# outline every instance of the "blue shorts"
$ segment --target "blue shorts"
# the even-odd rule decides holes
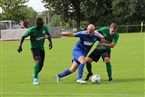
[[[74,48],[72,54],[73,54],[73,58],[72,61],[75,61],[79,66],[80,62],[78,60],[79,57],[82,56],[86,57],[87,53],[86,55],[80,48]]]

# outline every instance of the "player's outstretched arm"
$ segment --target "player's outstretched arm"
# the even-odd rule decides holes
[[[62,36],[75,37],[75,33],[73,32],[61,32],[60,35]]]
[[[49,44],[49,49],[52,49],[53,45],[52,47],[52,42],[51,35],[48,33],[47,32]]]
[[[108,43],[107,39],[106,41],[103,37],[101,37],[101,41],[99,42],[104,43]]]
[[[116,44],[116,43],[111,42],[113,43],[105,43],[103,42],[98,45],[99,46],[105,46],[110,48],[114,48]]]
[[[22,51],[22,45],[24,41],[24,39],[27,37],[23,36],[22,37],[20,41],[20,43],[17,50],[19,53]]]

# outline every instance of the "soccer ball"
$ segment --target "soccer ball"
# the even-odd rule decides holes
[[[91,79],[92,83],[97,84],[95,83],[100,83],[101,79],[102,78],[98,75],[93,75]]]

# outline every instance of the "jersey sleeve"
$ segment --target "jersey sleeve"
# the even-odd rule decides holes
[[[75,34],[76,37],[81,37],[81,32],[78,32],[76,33]]]
[[[107,27],[103,27],[97,30],[100,34],[104,35],[103,34],[103,33],[109,31],[109,28]]]
[[[48,26],[45,26],[45,30],[47,34],[49,33],[49,29]]]
[[[113,37],[112,41],[113,43],[117,43],[117,42],[119,38],[119,34],[118,33]]]
[[[101,28],[96,31],[99,32],[101,34],[103,34],[103,29]]]
[[[32,28],[29,28],[24,34],[25,38],[26,37],[30,36],[30,34],[32,30]]]
[[[44,26],[46,32],[46,36],[44,37],[50,37],[49,29],[47,25]]]
[[[87,33],[85,31],[81,31],[74,34],[76,35],[74,36],[78,37],[82,37]]]

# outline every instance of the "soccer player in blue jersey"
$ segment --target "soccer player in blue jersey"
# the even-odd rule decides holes
[[[89,24],[86,31],[81,31],[76,33],[70,32],[65,32],[59,33],[63,36],[77,37],[81,38],[80,39],[76,44],[74,47],[73,52],[72,50],[73,57],[72,62],[72,66],[68,69],[67,69],[61,73],[56,75],[57,80],[55,81],[58,83],[60,83],[60,78],[61,78],[70,74],[74,72],[75,72],[75,71],[78,67],[78,77],[76,82],[79,83],[85,83],[87,82],[82,79],[82,78],[84,66],[86,64],[86,60],[85,58],[93,45],[96,41],[102,41],[102,40],[98,34],[94,33],[95,29],[94,25],[93,24]]]

